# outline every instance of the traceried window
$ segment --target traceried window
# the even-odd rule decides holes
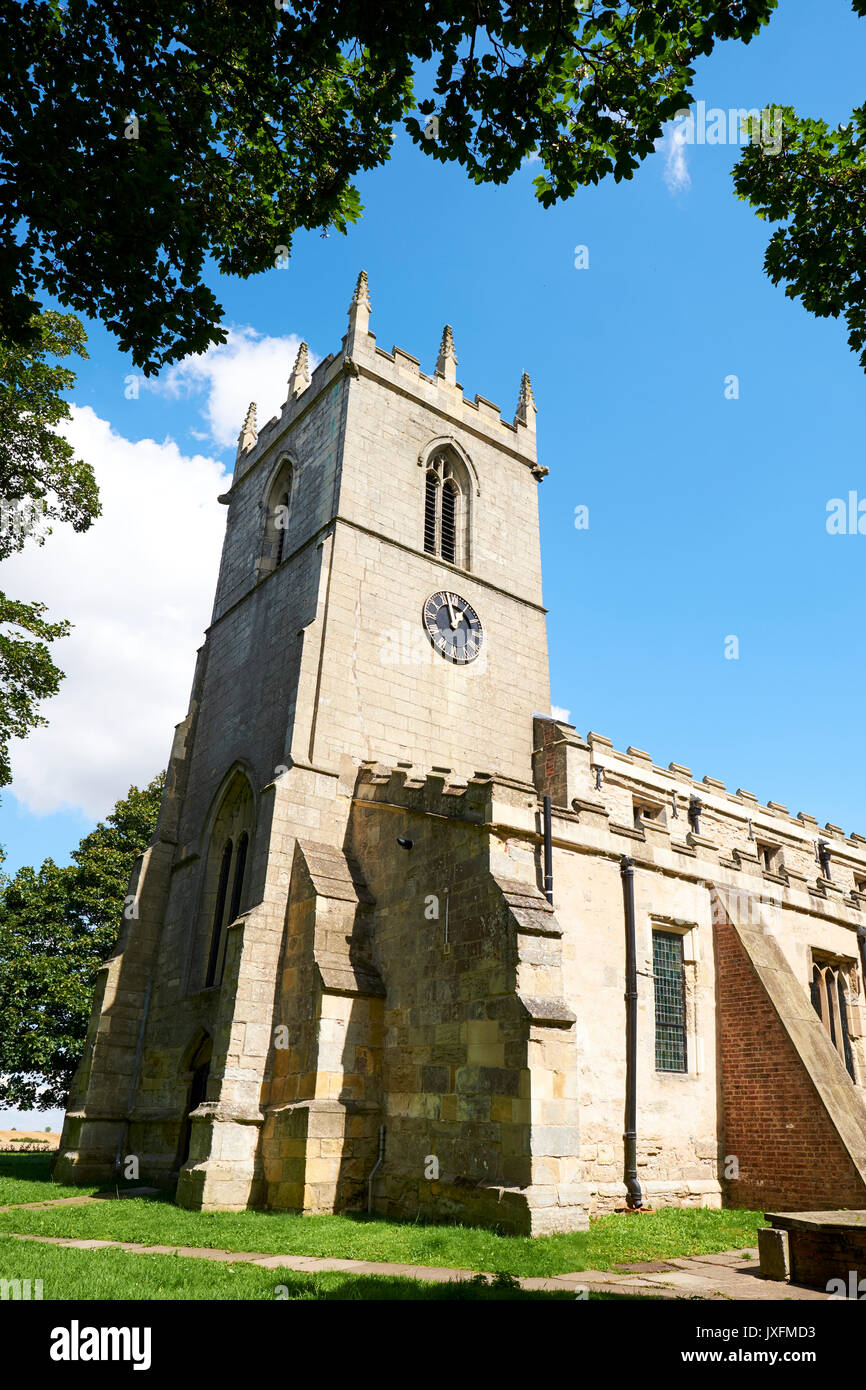
[[[247,884],[248,853],[253,822],[253,799],[249,781],[239,770],[229,784],[213,822],[205,871],[204,891],[201,912],[199,963],[194,973],[194,988],[210,988],[221,983],[225,964],[228,929],[243,909]]]
[[[242,898],[249,840],[249,835],[245,831],[239,839],[234,864],[234,875],[229,920],[235,920],[240,910]]]
[[[210,947],[204,986],[209,987],[215,983],[222,939],[222,928],[224,923],[226,902],[233,851],[232,841],[228,840],[224,846],[221,858],[216,900],[210,934]]]
[[[655,999],[655,1066],[658,1071],[687,1072],[687,1032],[685,979],[682,935],[654,930],[652,934],[653,948],[653,968]]]
[[[464,464],[452,451],[446,450],[432,456],[427,465],[425,478],[424,517],[424,549],[426,553],[437,556],[449,563],[465,568],[469,566],[469,477]]]
[[[810,992],[813,1004],[832,1042],[852,1078],[856,1080],[852,1052],[848,1013],[847,996],[849,984],[846,972],[842,963],[817,959],[813,963],[813,973]]]

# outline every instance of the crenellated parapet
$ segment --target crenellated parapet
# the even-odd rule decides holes
[[[490,774],[481,772],[468,779],[458,776],[450,768],[436,767],[424,770],[407,763],[392,766],[373,760],[362,763],[358,771],[354,800],[398,804],[410,811],[477,821],[483,818],[489,808],[492,779]]]
[[[723,782],[709,775],[697,780],[688,767],[674,762],[658,766],[647,752],[630,745],[624,753],[614,748],[610,739],[592,731],[583,739],[571,725],[536,716],[533,754],[537,792],[550,794],[557,814],[604,831],[623,853],[651,859],[673,859],[685,867],[689,860],[707,876],[738,874],[751,881],[748,886],[778,897],[787,889],[861,915],[866,911],[866,837],[828,822],[821,828],[816,818],[802,811],[793,816],[784,804],[771,800],[764,805],[747,789],[728,790]]]

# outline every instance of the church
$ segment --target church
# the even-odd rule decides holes
[[[866,1208],[866,838],[724,785],[551,716],[537,495],[547,470],[538,460],[534,392],[524,373],[512,422],[484,396],[464,397],[451,329],[446,327],[432,374],[409,351],[380,349],[371,330],[367,275],[359,275],[340,349],[311,370],[302,344],[280,414],[258,428],[252,405],[240,433],[211,624],[197,658],[188,713],[175,731],[157,832],[134,869],[118,944],[100,974],[83,1058],[72,1089],[54,1174],[62,1182],[91,1183],[132,1171],[142,1182],[175,1190],[180,1206],[205,1210],[373,1211],[389,1217],[480,1224],[529,1235],[584,1229],[592,1213],[670,1205],[805,1209]]]

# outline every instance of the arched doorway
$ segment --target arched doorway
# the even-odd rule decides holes
[[[212,1056],[212,1037],[205,1033],[198,1044],[189,1062],[188,1070],[191,1074],[185,1118],[181,1138],[178,1168],[182,1167],[188,1160],[190,1151],[192,1126],[191,1113],[205,1100]]]

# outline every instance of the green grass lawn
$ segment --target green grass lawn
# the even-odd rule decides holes
[[[718,1211],[668,1208],[644,1215],[608,1215],[594,1221],[589,1232],[536,1238],[504,1236],[489,1230],[455,1226],[413,1224],[351,1215],[302,1216],[289,1213],[241,1212],[196,1213],[177,1208],[168,1197],[102,1201],[85,1206],[0,1213],[0,1234],[11,1232],[226,1249],[233,1251],[294,1254],[444,1266],[523,1276],[543,1276],[592,1268],[606,1270],[623,1263],[716,1252],[756,1245],[761,1213],[737,1210]],[[70,1193],[47,1182],[47,1160],[41,1155],[17,1155],[13,1162],[27,1165],[34,1178],[23,1200],[38,1200],[30,1189],[37,1187],[45,1198]],[[0,1185],[10,1156],[0,1156]]]
[[[42,1280],[43,1301],[116,1300],[246,1300],[281,1301],[286,1300],[513,1301],[575,1301],[573,1292],[552,1293],[529,1292],[516,1287],[469,1283],[428,1284],[413,1279],[331,1273],[302,1274],[289,1270],[268,1270],[240,1263],[236,1265],[181,1256],[132,1254],[117,1250],[81,1251],[0,1237],[0,1278]]]
[[[52,1200],[65,1197],[83,1196],[98,1191],[98,1187],[76,1187],[50,1183],[51,1154],[18,1152],[14,1153],[6,1152],[0,1153],[0,1206],[18,1203]]]

